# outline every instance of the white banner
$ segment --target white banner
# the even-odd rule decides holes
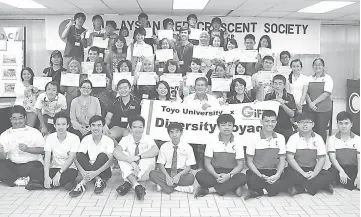
[[[225,106],[218,110],[210,110],[212,109],[203,110],[197,109],[190,105],[167,101],[161,101],[143,100],[141,115],[146,119],[146,134],[151,135],[154,139],[166,141],[170,140],[167,131],[167,127],[170,122],[179,122],[183,124],[184,128],[183,138],[190,143],[203,144],[207,144],[212,137],[208,136],[211,134],[218,133],[217,124],[216,120],[220,114],[224,113],[231,114],[235,119],[235,125],[233,129],[233,132],[240,135],[259,132],[261,129],[261,123],[260,121],[264,110],[272,110],[278,113],[280,103],[273,101],[268,101],[253,103],[238,104]]]
[[[255,50],[262,35],[269,35],[272,42],[272,50],[277,53],[286,50],[293,54],[320,54],[320,33],[321,21],[294,20],[265,18],[235,17],[222,17],[222,29],[225,30],[236,39],[240,48],[244,50],[244,36],[247,34],[254,34],[256,38]],[[69,21],[70,16],[45,16],[46,24],[46,44],[48,50],[64,50],[66,44],[61,40],[60,36]],[[132,35],[134,31],[139,25],[137,18],[138,15],[127,15],[111,16],[103,16],[104,20],[113,20],[117,23],[118,29],[122,27],[127,27]],[[149,23],[155,32],[159,29],[163,29],[162,22],[167,16],[149,15]],[[212,17],[208,16],[199,16],[197,25],[198,29],[209,31],[211,27],[211,21]],[[179,31],[186,21],[186,16],[169,16],[175,23],[175,31]],[[93,29],[91,20],[92,16],[88,14],[84,27],[89,30]]]

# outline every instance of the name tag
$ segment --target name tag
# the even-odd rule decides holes
[[[128,108],[132,109],[135,109],[135,106],[131,106]]]
[[[142,99],[148,99],[149,97],[149,95],[147,94],[143,94],[142,97]]]
[[[121,117],[121,122],[126,123],[128,122],[128,118],[126,117]]]
[[[79,47],[80,46],[80,42],[75,42],[75,46]]]
[[[47,123],[50,124],[54,124],[54,123],[53,119],[49,118],[48,117]]]
[[[179,64],[182,65],[184,64],[184,61],[179,61]]]

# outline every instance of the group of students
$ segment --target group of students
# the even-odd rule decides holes
[[[359,137],[351,132],[352,116],[346,112],[340,112],[337,117],[338,132],[329,138],[326,146],[321,136],[314,132],[314,114],[305,112],[297,116],[298,132],[292,135],[287,143],[284,136],[274,131],[277,124],[277,114],[271,110],[265,110],[262,114],[262,131],[253,134],[237,135],[233,134],[235,119],[231,114],[221,114],[217,119],[218,134],[210,135],[214,138],[206,146],[204,157],[204,169],[193,173],[190,167],[196,163],[192,147],[186,141],[183,135],[183,124],[176,122],[170,123],[167,128],[170,140],[164,143],[159,149],[152,137],[144,133],[145,121],[142,116],[136,115],[129,120],[130,134],[122,138],[119,143],[104,134],[105,118],[99,115],[92,116],[89,121],[91,133],[80,140],[78,136],[68,131],[70,119],[66,112],[58,112],[54,118],[55,132],[44,138],[38,130],[26,125],[26,111],[24,107],[16,105],[11,108],[11,127],[0,135],[0,182],[13,188],[18,178],[26,177],[30,179],[24,189],[31,190],[55,188],[62,186],[69,191],[70,197],[77,197],[84,193],[88,182],[94,183],[94,193],[101,194],[106,187],[106,182],[112,175],[113,158],[118,161],[123,182],[116,190],[119,195],[124,196],[133,188],[138,199],[143,200],[147,190],[138,182],[149,180],[156,184],[157,189],[169,194],[175,191],[194,193],[194,197],[202,197],[213,191],[222,196],[231,192],[241,197],[243,188],[246,183],[249,191],[244,200],[259,197],[263,195],[275,196],[281,192],[287,192],[292,196],[297,194],[306,193],[314,195],[323,189],[333,194],[333,185],[340,183],[349,190],[360,189]],[[330,169],[324,170],[327,151],[332,164]],[[200,186],[194,191],[193,187],[195,178]]]

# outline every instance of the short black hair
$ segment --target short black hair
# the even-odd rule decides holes
[[[56,113],[54,117],[54,125],[56,124],[56,120],[60,118],[62,118],[66,119],[68,125],[70,125],[71,121],[70,123],[70,117],[66,112],[62,111],[61,111],[57,113]]]
[[[101,26],[103,29],[104,27],[104,21],[102,17],[100,16],[102,15],[95,15],[92,17],[92,21],[93,23],[96,19],[100,19],[102,23]]]
[[[195,14],[191,14],[187,16],[187,21],[188,21],[192,18],[194,18],[197,22],[198,20],[198,19],[196,15]]]
[[[95,122],[100,121],[101,121],[104,126],[105,124],[105,118],[99,115],[95,115],[91,117],[89,121],[89,125],[90,125]]]
[[[138,20],[141,18],[146,18],[148,21],[148,15],[144,13],[142,13],[138,15]]]
[[[251,39],[255,41],[255,36],[252,34],[248,34],[244,37],[244,41],[248,40],[246,39]]]
[[[183,132],[183,125],[181,123],[177,122],[172,122],[168,125],[167,130],[168,134],[170,134],[171,130],[176,129],[177,129],[181,132]]]
[[[198,77],[197,79],[196,77],[195,84],[195,85],[200,81],[204,81],[206,85],[208,85],[208,81],[206,77]]]
[[[187,31],[188,32],[188,36],[189,35],[191,31],[190,28],[186,27],[188,26],[184,26],[180,28],[179,33],[181,33],[183,31]]]
[[[213,19],[212,17],[211,24],[212,24],[217,22],[221,24],[222,24],[222,22],[220,18],[218,17],[214,17]]]
[[[93,87],[92,82],[89,80],[84,80],[80,83],[79,87],[81,88],[84,83],[88,83],[91,87],[92,89]]]
[[[137,28],[134,32],[134,36],[133,37],[135,40],[135,36],[138,34],[140,34],[146,36],[146,30],[142,27]]]
[[[352,116],[351,114],[345,111],[341,111],[341,112],[337,114],[336,118],[337,122],[347,120],[347,119],[350,120],[351,123],[353,123]]]
[[[277,114],[272,110],[264,110],[262,114],[262,120],[266,117],[276,117],[277,119]]]
[[[297,116],[296,121],[299,122],[303,120],[309,120],[313,122],[315,121],[315,115],[313,113],[309,112],[304,112],[298,115]]]
[[[80,12],[76,13],[74,16],[74,20],[75,20],[80,17],[82,17],[85,21],[86,19],[86,17],[84,13]]]
[[[13,114],[18,113],[22,115],[26,118],[27,117],[27,113],[24,107],[20,105],[13,105],[15,106],[11,107],[10,112],[10,118]]]
[[[131,83],[126,79],[122,79],[118,81],[120,82],[117,83],[117,91],[120,85],[125,83],[128,84],[129,88],[131,88]]]
[[[93,46],[89,48],[88,53],[89,55],[90,51],[95,51],[99,54],[100,53],[100,49],[98,47],[94,46]]]
[[[142,116],[138,115],[134,116],[132,116],[129,121],[129,126],[132,127],[133,122],[138,121],[142,122],[144,128],[145,126],[145,120]]]
[[[274,64],[274,58],[271,56],[268,55],[264,57],[262,61],[263,62],[266,60],[271,60]]]
[[[291,54],[287,51],[283,51],[279,54],[281,55],[279,56],[281,60],[281,56],[283,55],[287,55],[290,59],[291,58]]]
[[[117,29],[117,25],[115,21],[111,20],[107,21],[106,22],[106,26],[109,25],[110,25],[115,29]]]
[[[169,72],[168,67],[170,65],[174,65],[176,66],[176,70],[175,72],[177,73],[179,69],[179,66],[177,61],[171,59],[167,61],[163,70],[164,73],[168,73]]]
[[[312,64],[313,66],[318,59],[322,64],[324,67],[325,65],[325,61],[321,58],[318,58],[314,59],[314,60]]]
[[[129,69],[129,72],[132,72],[132,63],[128,60],[122,60],[118,63],[117,68],[119,73],[120,72],[120,68],[123,63],[127,63],[126,64]]]
[[[45,93],[49,85],[52,85],[57,87],[57,93],[61,92],[60,91],[60,87],[59,83],[52,81],[53,82],[48,82],[45,87]]]
[[[217,119],[217,123],[218,127],[221,123],[227,123],[229,122],[233,124],[233,125],[235,124],[235,120],[233,116],[229,114],[221,114]]]
[[[197,58],[192,58],[192,61],[190,62],[193,62],[197,64],[197,65],[201,65],[201,59]]]
[[[272,81],[274,82],[276,80],[280,80],[284,83],[282,84],[286,84],[286,78],[281,74],[277,74],[273,77]]]
[[[174,26],[174,22],[173,19],[169,18],[167,18],[163,20],[163,28],[165,29],[169,22],[170,24],[170,22],[173,23]]]

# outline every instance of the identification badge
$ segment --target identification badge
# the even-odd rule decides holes
[[[121,122],[126,123],[128,122],[128,118],[126,117],[121,117]]]
[[[48,124],[54,124],[53,119],[49,118],[47,121]]]
[[[147,94],[143,94],[142,97],[142,99],[148,99],[149,97],[149,95]]]
[[[80,46],[80,42],[75,42],[75,46],[79,47]]]
[[[184,61],[179,61],[179,64],[182,65],[184,64]]]
[[[129,109],[135,109],[135,106],[130,106]]]

